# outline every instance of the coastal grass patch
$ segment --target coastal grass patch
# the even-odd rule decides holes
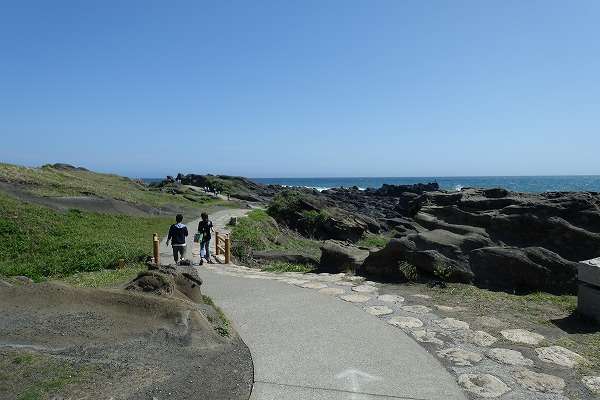
[[[2,350],[0,356],[0,398],[13,398],[17,400],[39,400],[46,399],[53,395],[58,395],[67,390],[69,385],[78,384],[93,375],[94,368],[89,365],[76,365],[68,361],[51,356],[22,350]]]
[[[302,237],[297,233],[279,225],[266,211],[261,209],[252,211],[246,216],[239,219],[236,225],[232,227],[231,235],[232,243],[232,254],[239,260],[243,262],[251,261],[253,251],[277,250],[282,251],[296,251],[309,255],[318,256],[320,253],[320,242]]]
[[[382,234],[375,234],[367,233],[359,240],[354,244],[359,247],[364,247],[372,249],[376,248],[379,249],[385,247],[390,240],[390,236]]]
[[[213,324],[215,331],[220,335],[224,337],[229,337],[231,334],[231,328],[230,323],[224,312],[215,304],[211,297],[206,295],[202,295],[202,300],[203,304],[212,308],[213,312],[206,313],[206,316],[210,323]]]
[[[141,272],[145,271],[147,267],[144,263],[139,262],[125,268],[117,269],[105,269],[97,271],[75,273],[75,274],[64,277],[56,278],[61,281],[77,287],[100,288],[108,288],[115,287],[132,280]]]
[[[169,205],[188,207],[200,205],[220,205],[227,206],[228,202],[221,200],[200,192],[185,188],[166,190],[151,187],[140,181],[112,174],[98,173],[81,169],[73,169],[48,165],[37,168],[32,168],[4,163],[0,163],[0,182],[20,185],[27,191],[35,195],[48,197],[71,196],[80,196],[105,198],[121,200],[131,203],[159,207]]]
[[[167,231],[171,222],[171,218],[159,217],[135,217],[120,215],[102,214],[72,210],[65,212],[58,212],[42,206],[25,203],[0,193],[0,275],[7,276],[23,275],[39,281],[49,278],[60,278],[80,272],[97,271],[115,267],[120,259],[131,265],[144,260],[152,251],[151,237],[154,232],[161,234]]]
[[[280,273],[287,272],[296,272],[305,273],[312,272],[316,269],[314,266],[306,264],[300,264],[285,262],[278,261],[274,261],[262,267],[262,270],[270,272]]]

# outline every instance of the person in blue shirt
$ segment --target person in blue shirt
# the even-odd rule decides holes
[[[179,260],[179,259],[183,260],[185,258],[186,250],[186,239],[188,235],[188,231],[186,225],[182,224],[183,219],[183,215],[177,213],[176,218],[176,223],[170,227],[166,244],[169,245],[169,242],[171,242],[173,251],[173,257],[176,264]]]

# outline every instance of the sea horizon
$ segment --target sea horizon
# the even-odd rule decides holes
[[[448,190],[461,190],[468,187],[485,188],[500,187],[511,191],[535,193],[550,192],[567,192],[571,191],[584,192],[600,192],[600,175],[524,175],[520,176],[447,176],[395,177],[289,177],[267,178],[247,178],[257,183],[310,188],[321,191],[327,189],[343,187],[345,188],[354,187],[364,190],[368,188],[380,188],[383,184],[402,185],[421,183],[438,183],[441,189]],[[159,182],[163,178],[141,178],[145,183]]]

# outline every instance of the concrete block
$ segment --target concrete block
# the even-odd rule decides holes
[[[600,257],[594,259],[578,262],[578,280],[585,283],[589,285],[596,286],[600,289]]]
[[[593,319],[600,324],[600,288],[588,285],[584,283],[580,283],[578,290],[578,302],[577,309],[578,313],[587,318]]]

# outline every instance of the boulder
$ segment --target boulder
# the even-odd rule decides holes
[[[600,256],[600,234],[588,231],[572,224],[559,216],[547,217],[528,213],[522,214],[498,215],[493,217],[489,229],[490,236],[508,245],[520,247],[539,246],[552,251],[569,260],[576,261],[595,258]]]
[[[575,290],[576,282],[577,263],[572,262],[564,259],[557,254],[541,247],[529,247],[525,248],[509,247],[486,247],[472,250],[469,255],[469,263],[476,282],[489,286],[520,291],[544,290],[558,293],[566,291],[572,292]]]
[[[431,241],[429,248],[422,250],[415,242],[421,240],[423,244],[431,235],[418,238],[420,234],[415,234],[399,239],[391,239],[383,249],[376,252],[372,252],[365,260],[360,268],[359,273],[376,278],[391,281],[404,281],[409,279],[401,267],[403,263],[408,263],[415,267],[418,272],[431,276],[438,274],[444,275],[445,280],[467,282],[471,280],[472,275],[467,266],[459,261],[450,258],[437,250],[442,249],[447,253],[451,253],[453,248],[458,246],[452,243],[445,243],[441,240],[437,242]]]
[[[155,267],[151,270],[140,272],[136,278],[135,278],[125,286],[125,290],[136,291],[163,297],[169,297],[186,298],[200,304],[202,301],[201,289],[202,281],[195,267],[182,265],[178,266],[164,265],[158,268]]]
[[[337,273],[342,272],[356,272],[360,267],[369,254],[369,251],[361,249],[343,242],[331,240],[325,241],[321,247],[321,256],[318,268],[319,272]]]

